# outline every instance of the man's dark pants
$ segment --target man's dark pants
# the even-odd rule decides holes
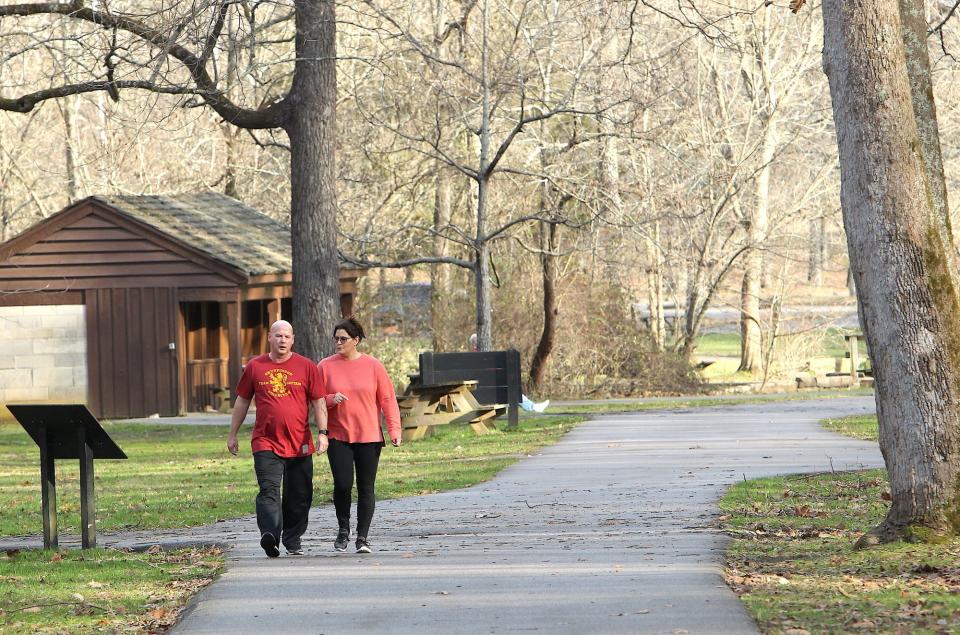
[[[289,550],[301,548],[301,538],[307,528],[308,516],[312,501],[312,476],[313,472],[312,455],[289,458],[280,457],[271,451],[259,451],[254,453],[254,465],[259,487],[259,492],[256,498],[257,521],[261,534],[269,532]]]

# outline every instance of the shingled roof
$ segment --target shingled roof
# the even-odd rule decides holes
[[[166,196],[100,196],[94,197],[133,219],[149,225],[176,240],[252,275],[292,272],[290,233],[289,227],[238,201],[221,193],[210,191]]]

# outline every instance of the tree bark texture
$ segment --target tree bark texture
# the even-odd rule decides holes
[[[555,345],[556,339],[558,310],[556,294],[557,267],[555,254],[557,247],[557,224],[540,221],[540,235],[541,251],[540,256],[542,279],[543,301],[543,313],[544,321],[540,339],[536,350],[531,361],[529,376],[529,391],[533,392],[541,383],[545,374],[547,361]]]
[[[807,282],[817,287],[823,286],[823,274],[826,261],[826,217],[821,215],[817,218],[811,220],[809,224],[809,244],[808,261]]]
[[[485,237],[486,223],[486,209],[488,184],[486,180],[482,178],[477,181],[478,188],[477,205],[477,238],[475,246],[475,254],[474,271],[476,295],[476,331],[478,338],[478,351],[488,351],[493,349],[492,330],[492,300],[489,263],[489,245]]]
[[[451,287],[449,265],[433,263],[430,267],[431,287],[431,327],[433,351],[450,350],[449,343],[444,340],[442,327],[444,308],[450,300]],[[449,253],[449,241],[440,234],[451,223],[452,208],[451,176],[443,169],[443,165],[437,162],[436,167],[433,225],[435,233],[433,239],[433,254],[437,257],[446,257]],[[457,343],[462,347],[462,341]]]
[[[291,238],[293,258],[293,320],[297,336],[296,347],[299,353],[315,360],[333,353],[332,326],[340,319],[339,286],[339,262],[336,239],[335,168],[335,133],[336,70],[335,12],[333,0],[298,0],[296,4],[296,43],[297,59],[293,83],[287,101],[288,114],[285,127],[291,146]]]
[[[476,288],[477,344],[480,351],[492,351],[492,298],[489,274],[489,248],[487,232],[487,207],[490,173],[491,114],[490,79],[488,75],[487,2],[483,2],[481,9],[482,30],[481,57],[481,118],[479,132],[479,158],[477,175],[476,228],[474,275]]]
[[[750,246],[744,257],[744,271],[741,288],[741,359],[739,370],[759,374],[763,369],[762,338],[760,315],[760,298],[763,273],[763,253],[761,249],[766,238],[768,229],[770,186],[770,173],[776,145],[776,134],[774,114],[770,103],[770,111],[766,113],[761,156],[763,166],[758,173],[755,190],[756,194],[747,229],[747,239]]]
[[[829,79],[840,155],[842,208],[859,307],[874,369],[881,448],[890,478],[892,503],[885,520],[857,543],[862,546],[903,538],[926,538],[932,533],[956,533],[960,527],[958,471],[960,467],[960,376],[960,300],[953,265],[957,257],[945,214],[945,193],[929,75],[929,62],[923,37],[916,39],[925,29],[922,3],[891,0],[827,0],[822,4],[824,20],[824,67]]]
[[[649,316],[649,325],[652,350],[659,352],[664,351],[666,346],[666,331],[664,311],[664,258],[660,243],[660,220],[655,220],[652,225],[652,235],[645,238],[647,253],[647,272],[646,270]]]

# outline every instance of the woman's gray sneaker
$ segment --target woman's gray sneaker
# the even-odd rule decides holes
[[[364,537],[358,537],[355,544],[357,553],[371,553],[371,549],[367,541]]]

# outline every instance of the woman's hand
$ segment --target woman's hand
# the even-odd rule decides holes
[[[394,447],[398,447],[401,445],[402,441],[402,437],[399,436],[391,439],[391,442]]]
[[[333,400],[335,404],[340,404],[348,400],[347,396],[339,392],[338,392],[333,396]]]

